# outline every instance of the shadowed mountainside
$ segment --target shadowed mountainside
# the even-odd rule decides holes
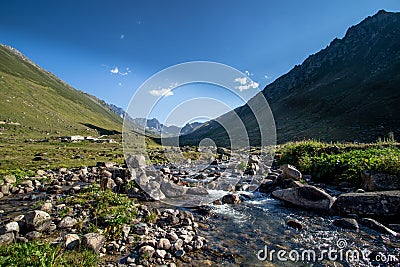
[[[310,56],[300,65],[296,65],[293,69],[270,84],[261,92],[267,99],[273,113],[277,129],[277,137],[279,144],[287,141],[313,138],[328,141],[356,141],[371,142],[393,131],[395,137],[400,136],[400,113],[398,112],[400,104],[400,13],[395,13],[380,11],[375,15],[367,18],[357,25],[349,28],[344,38],[333,40],[326,48],[315,54]],[[184,144],[195,144],[205,137],[213,138],[217,145],[227,145],[227,137],[223,128],[214,120],[207,123],[189,135],[182,136],[180,142]],[[258,126],[247,104],[230,112],[236,112],[245,124],[252,145],[260,145],[260,140],[256,130]],[[221,120],[226,114],[216,120]],[[248,103],[253,106],[251,99]]]

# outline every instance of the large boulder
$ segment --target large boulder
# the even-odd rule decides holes
[[[309,185],[303,185],[305,186],[273,191],[271,196],[278,199],[290,204],[304,209],[322,212],[328,211],[331,207],[334,201],[334,198],[324,191],[316,187]]]
[[[171,182],[163,182],[161,185],[161,190],[166,197],[172,197],[170,198],[176,197],[180,197],[186,194],[187,188],[184,187],[173,183]]]
[[[43,231],[48,230],[52,222],[51,219],[50,215],[46,212],[39,210],[33,210],[35,211],[31,211],[26,214],[25,215],[25,219],[26,225],[30,230]]]
[[[380,216],[395,217],[400,217],[400,191],[382,191],[378,192],[352,193],[348,193],[340,195],[335,202],[332,207],[332,211],[336,213],[344,215],[349,214],[357,214],[363,216],[372,216],[376,217]]]
[[[385,234],[389,234],[395,236],[400,236],[400,234],[387,227],[373,219],[369,218],[362,218],[360,221],[361,224],[367,227],[382,233]]]
[[[282,171],[283,176],[286,178],[291,178],[296,180],[300,180],[302,177],[302,175],[300,171],[298,170],[293,166],[289,164],[283,164],[285,165],[280,166],[280,168]]]
[[[369,191],[383,191],[396,190],[400,190],[400,177],[394,175],[366,170],[362,172],[361,177],[361,186],[364,190]]]
[[[207,195],[209,194],[206,188],[202,187],[203,186],[200,186],[196,187],[188,187],[187,190],[187,194],[192,195]]]
[[[130,168],[136,169],[143,168],[146,166],[146,160],[144,156],[142,155],[131,155],[133,156],[129,156],[126,160],[126,165]]]
[[[165,199],[165,195],[164,194],[160,189],[160,187],[161,187],[159,183],[155,181],[149,181],[146,186],[142,187],[145,191],[152,199],[156,200],[160,200]]]

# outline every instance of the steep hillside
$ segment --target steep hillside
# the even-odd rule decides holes
[[[2,104],[0,108],[1,137],[29,137],[77,134],[93,135],[100,134],[111,134],[121,132],[122,119],[108,108],[103,101],[75,89],[65,83],[52,74],[42,69],[15,49],[4,45],[0,45],[0,96]]]
[[[309,56],[304,62],[266,87],[262,92],[270,104],[276,122],[278,143],[293,140],[313,138],[328,141],[375,141],[393,131],[396,138],[400,138],[400,13],[394,13],[379,11],[376,15],[367,18],[357,25],[349,28],[343,39],[335,39],[324,49],[314,55]],[[224,131],[214,120],[200,127],[197,131],[182,138],[181,142],[185,144],[195,143],[205,137],[213,137],[218,144],[226,145],[226,137]],[[246,126],[253,146],[259,144],[258,134],[253,131],[257,126],[253,116],[247,105],[234,109]]]

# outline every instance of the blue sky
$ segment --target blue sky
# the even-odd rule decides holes
[[[157,0],[139,1],[133,0],[99,1],[42,1],[0,0],[0,43],[13,46],[44,68],[52,72],[77,89],[87,92],[116,105],[126,108],[136,89],[151,76],[167,67],[180,63],[197,60],[220,62],[231,66],[243,72],[248,71],[252,80],[259,84],[260,89],[291,69],[294,65],[299,64],[310,54],[315,53],[327,46],[332,39],[343,37],[348,27],[358,23],[367,16],[375,14],[378,10],[399,11],[400,7],[398,0],[339,0],[335,1],[287,0],[276,1],[268,0],[236,1],[228,0],[177,1]],[[218,88],[194,85],[168,96],[152,114],[162,120],[166,119],[166,114],[179,102],[189,97],[209,95],[233,108],[242,103],[234,97],[216,93]],[[253,88],[254,94],[259,90]],[[184,123],[178,120],[177,124]]]

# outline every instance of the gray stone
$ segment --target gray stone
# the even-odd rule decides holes
[[[77,223],[77,220],[76,219],[69,216],[67,216],[63,218],[58,225],[58,228],[62,229],[66,228],[70,228],[74,227]]]
[[[12,221],[14,222],[10,222],[6,224],[0,228],[0,234],[3,234],[13,232],[17,233],[21,230],[20,229],[18,222]]]
[[[28,228],[33,230],[40,231],[44,231],[48,229],[52,221],[50,215],[46,212],[39,210],[33,210],[35,211],[31,211],[26,214],[25,215],[25,221]]]
[[[10,194],[9,185],[7,184],[3,185],[2,185],[0,189],[0,192],[4,195],[8,195]]]
[[[160,258],[164,259],[167,252],[165,250],[161,249],[162,250],[158,249],[155,251],[155,255],[159,258]]]
[[[305,209],[309,210],[325,212],[329,210],[334,202],[334,198],[321,189],[310,185],[304,185],[303,187],[299,187],[273,191],[271,196],[278,199],[295,206]]]
[[[185,187],[175,184],[171,182],[163,182],[161,185],[161,190],[164,194],[166,197],[170,197],[172,198],[176,197],[180,197],[186,194],[186,190],[187,190]]]
[[[145,173],[141,173],[135,180],[138,185],[142,187],[146,186],[149,182],[149,179]]]
[[[362,218],[360,221],[361,224],[367,227],[377,231],[384,234],[389,234],[398,237],[400,236],[400,234],[385,226],[373,219],[369,218]]]
[[[196,195],[207,195],[209,194],[206,188],[199,186],[197,187],[188,187],[187,190],[187,194]]]
[[[151,258],[155,252],[155,250],[152,246],[146,245],[144,246],[142,246],[138,251],[139,256],[142,257]]]
[[[175,250],[178,250],[182,248],[184,244],[184,241],[182,239],[178,239],[174,242],[173,246]]]
[[[361,188],[367,191],[383,191],[396,190],[400,190],[400,177],[393,175],[384,173],[380,173],[373,171],[366,170],[361,173]]]
[[[300,180],[302,177],[302,175],[300,171],[298,170],[293,166],[289,164],[285,164],[281,166],[280,165],[280,170],[281,168],[283,174],[285,178],[291,178],[296,180]]]
[[[158,249],[169,250],[171,248],[171,244],[169,240],[165,238],[161,238],[158,242],[157,247]]]
[[[161,200],[166,198],[163,192],[159,189],[155,189],[151,191],[147,191],[148,194],[152,199],[157,200]]]
[[[343,215],[352,214],[357,214],[363,216],[377,216],[400,217],[400,191],[382,191],[378,192],[354,193],[348,193],[338,196],[332,207],[332,211],[339,214]]]
[[[42,176],[46,174],[47,173],[43,170],[37,170],[36,173],[38,176]]]
[[[145,223],[137,223],[137,224],[133,226],[133,230],[135,234],[142,235],[148,235],[149,231],[149,228],[147,224]]]
[[[271,193],[275,187],[275,182],[273,180],[269,179],[264,179],[262,183],[261,183],[259,187],[259,191],[262,193]]]
[[[5,233],[7,234],[0,235],[0,245],[5,245],[10,244],[14,241],[15,235],[14,237],[14,233]]]
[[[27,187],[33,187],[33,183],[32,180],[24,180],[26,181],[22,181],[21,184],[22,186]]]
[[[171,232],[167,233],[166,237],[171,241],[176,241],[178,238],[177,234],[174,232]]]
[[[3,179],[5,182],[6,183],[11,184],[15,184],[16,182],[16,177],[13,175],[5,175],[3,178]]]
[[[123,179],[121,177],[117,177],[115,180],[115,183],[119,186],[123,185],[124,183]]]
[[[100,249],[103,245],[105,241],[105,237],[103,235],[96,233],[88,233],[83,236],[82,241],[83,246],[88,248],[92,250],[97,253],[98,253]]]
[[[127,257],[126,259],[126,263],[129,264],[134,264],[135,262],[135,258],[131,257]]]
[[[133,156],[129,156],[126,160],[126,163],[129,168],[138,169],[138,168],[142,168],[146,166],[146,160],[144,156],[142,155],[131,155]]]
[[[223,202],[221,203],[228,204],[239,204],[241,201],[239,196],[234,194],[230,194],[223,196],[221,200]]]
[[[359,226],[356,220],[351,218],[340,218],[333,221],[333,225],[334,225],[341,228],[353,230],[358,230],[359,228]]]
[[[115,189],[117,185],[116,184],[112,178],[103,178],[102,181],[102,188],[105,189]]]
[[[79,246],[80,240],[79,236],[76,234],[66,234],[63,238],[63,247],[70,250],[75,248]]]
[[[36,231],[30,231],[32,232],[28,232],[25,236],[29,241],[32,241],[37,239],[41,237],[43,235],[40,232]]]
[[[52,209],[52,203],[48,202],[46,202],[41,206],[41,210],[46,212],[50,212]]]

